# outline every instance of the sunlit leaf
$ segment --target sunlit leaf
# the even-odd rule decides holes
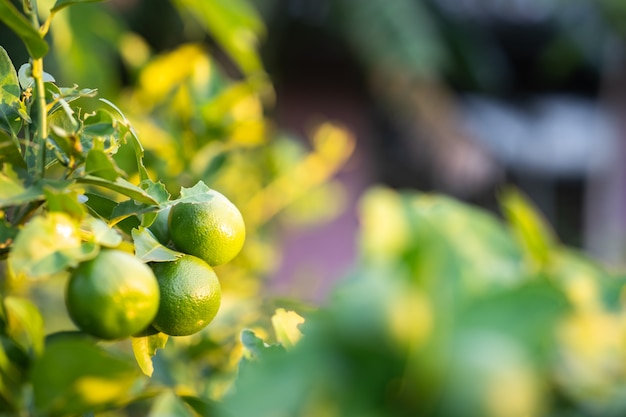
[[[103,221],[93,217],[89,216],[82,222],[81,227],[82,231],[88,235],[88,239],[93,241],[102,246],[114,248],[119,246],[122,242],[122,236],[114,229],[109,226]]]
[[[137,335],[132,338],[132,348],[137,362],[144,374],[148,376],[152,376],[154,370],[152,358],[156,353],[157,349],[161,349],[165,347],[168,339],[168,335],[157,331],[145,331],[143,334]]]
[[[10,205],[3,202],[14,199],[27,191],[23,185],[21,180],[17,176],[17,174],[8,167],[0,173],[0,201],[3,201],[2,206]]]
[[[152,59],[140,73],[139,81],[138,98],[143,105],[151,107],[168,100],[187,80],[197,78],[207,85],[213,74],[213,66],[206,52],[199,44],[184,44],[171,51],[161,54]],[[193,77],[194,72],[201,73],[201,77]],[[186,62],[185,66],[176,65],[179,62]],[[197,91],[198,95],[207,91]]]
[[[298,326],[304,323],[304,318],[293,311],[286,311],[285,309],[279,308],[271,318],[272,325],[278,342],[287,349],[292,348],[302,336],[302,334]]]
[[[174,203],[201,203],[210,201],[213,197],[213,195],[209,193],[212,190],[202,181],[198,181],[195,185],[190,188],[182,187],[181,186],[180,197],[172,202]]]
[[[174,251],[164,246],[157,240],[149,229],[142,227],[132,230],[132,235],[135,246],[135,256],[142,260],[144,262],[166,262],[175,261],[183,255],[182,253]]]
[[[0,173],[0,207],[6,207],[44,200],[44,186],[48,185],[57,187],[67,185],[65,181],[44,180],[25,188],[15,172],[13,172],[6,166]]]
[[[81,196],[77,190],[67,190],[69,189],[60,190],[47,186],[49,187],[44,187],[44,192],[46,199],[47,207],[50,212],[62,212],[76,219],[81,219],[86,212],[85,207],[80,200]]]
[[[24,15],[17,10],[10,0],[0,0],[0,20],[10,28],[24,43],[31,57],[36,59],[41,58],[48,52],[48,44],[42,38],[38,31],[30,24]]]
[[[129,358],[114,356],[86,339],[74,337],[63,337],[49,341],[41,358],[35,362],[32,372],[33,391],[35,407],[43,415],[76,415],[109,407],[119,406],[131,399],[140,374]]]
[[[152,205],[158,205],[158,202],[144,190],[137,186],[127,181],[122,178],[118,178],[114,181],[110,181],[96,176],[87,175],[87,176],[77,178],[76,181],[80,183],[98,186],[114,191],[132,198],[141,203]]]
[[[93,244],[82,243],[78,223],[67,215],[59,212],[53,212],[45,216],[37,216],[24,226],[15,240],[12,250],[9,255],[8,261],[10,267],[17,277],[42,278],[51,276],[77,264],[82,261],[93,258],[98,252],[97,247]]]
[[[0,127],[15,136],[19,132],[21,125],[20,116],[18,112],[20,105],[21,93],[17,74],[13,65],[5,49],[0,46]],[[4,1],[0,0],[0,21],[5,17],[2,11]]]
[[[147,179],[142,181],[141,186],[144,190],[156,200],[159,204],[163,205],[169,201],[170,195],[165,186],[162,182],[155,182],[151,179]]]
[[[43,320],[37,306],[27,299],[9,296],[4,299],[4,308],[6,312],[7,320],[7,335],[17,342],[23,350],[33,356],[38,356],[43,352],[44,334]]]
[[[514,233],[524,250],[527,257],[537,266],[544,266],[548,260],[553,249],[557,243],[557,238],[547,222],[529,200],[518,191],[513,189],[508,189],[501,197],[500,201],[505,215]]]
[[[154,400],[148,417],[174,416],[185,417],[195,417],[192,411],[180,398],[170,391],[166,391]]]

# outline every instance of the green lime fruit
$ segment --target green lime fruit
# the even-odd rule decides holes
[[[212,197],[209,201],[200,203],[179,203],[171,208],[168,222],[171,239],[177,248],[181,251],[201,258],[211,266],[222,265],[232,260],[242,249],[245,239],[245,225],[241,214],[237,207],[219,192],[212,190],[208,192]]]
[[[152,263],[152,268],[157,278],[160,290],[161,298],[158,312],[152,324],[155,329],[172,336],[187,336],[196,333],[208,325],[216,317],[221,301],[221,288],[217,276],[211,267],[201,259],[191,255],[185,255],[176,261]]]
[[[98,338],[109,340],[122,339],[142,331],[149,326],[157,313],[160,299],[158,282],[151,269],[132,254],[118,250],[103,249],[94,259],[81,263],[72,272],[67,285],[65,297],[66,306],[71,319],[79,329]]]

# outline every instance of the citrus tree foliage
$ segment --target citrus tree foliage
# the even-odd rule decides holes
[[[326,305],[305,316],[306,321],[297,327],[304,333],[291,349],[279,349],[248,336],[252,359],[243,362],[234,388],[222,400],[219,415],[256,416],[296,415],[311,416],[484,416],[621,416],[626,410],[623,400],[625,367],[623,277],[612,274],[581,254],[560,245],[550,229],[524,197],[512,190],[500,196],[506,223],[488,213],[443,196],[414,193],[400,193],[384,188],[370,189],[361,202],[361,261],[350,275],[337,286]]]
[[[623,416],[624,360],[622,290],[624,280],[563,245],[521,194],[511,191],[501,195],[504,222],[485,212],[441,196],[372,189],[361,201],[360,261],[323,306],[314,309],[296,300],[277,310],[260,295],[260,277],[272,270],[272,249],[267,245],[266,225],[285,209],[302,218],[311,214],[293,209],[303,200],[316,209],[328,209],[333,187],[322,187],[351,154],[354,142],[343,128],[324,123],[311,133],[310,150],[271,130],[263,112],[272,92],[254,49],[263,29],[253,11],[242,0],[174,1],[174,8],[213,35],[244,75],[236,80],[226,77],[210,54],[196,43],[185,43],[166,52],[133,56],[123,47],[124,60],[133,60],[136,72],[131,88],[112,101],[98,97],[97,89],[62,85],[43,69],[43,58],[50,48],[45,33],[55,31],[54,43],[71,63],[79,56],[90,62],[90,37],[71,36],[78,21],[70,14],[78,0],[57,0],[39,22],[36,2],[25,2],[21,11],[9,0],[0,0],[0,20],[20,37],[31,57],[28,63],[14,63],[0,47],[0,253],[2,273],[0,305],[0,415],[71,416],[104,412],[108,415],[323,416],[557,416]],[[223,306],[209,329],[188,338],[172,338],[149,329],[127,341],[102,342],[74,329],[68,320],[59,289],[64,287],[70,270],[108,247],[129,252],[144,262],[168,262],[182,255],[159,242],[159,219],[174,203],[205,201],[209,186],[227,191],[244,215],[249,240],[237,260],[219,270],[224,285]],[[129,33],[108,25],[118,45],[143,44]],[[66,36],[76,40],[74,52],[62,50]],[[99,74],[107,78],[105,65]]]
[[[132,110],[124,113],[116,103],[99,97],[96,89],[59,85],[53,75],[43,72],[43,59],[50,47],[45,37],[50,28],[63,39],[63,26],[53,25],[53,18],[63,20],[69,6],[89,1],[58,1],[46,11],[37,10],[37,2],[25,2],[22,12],[9,1],[0,1],[0,20],[19,36],[32,58],[22,65],[15,64],[0,46],[0,249],[3,291],[0,306],[0,414],[73,415],[101,410],[118,410],[120,415],[141,413],[186,415],[210,413],[213,400],[231,384],[246,339],[238,340],[242,324],[257,325],[261,320],[258,275],[272,264],[262,243],[252,240],[239,265],[224,271],[242,291],[232,291],[214,331],[197,335],[193,341],[170,341],[168,353],[155,358],[156,350],[165,348],[169,336],[149,330],[127,341],[102,343],[74,329],[64,308],[62,291],[69,273],[80,263],[95,258],[102,249],[113,248],[131,253],[144,262],[170,262],[182,255],[158,242],[155,221],[178,202],[207,202],[209,188],[202,179],[224,189],[239,189],[249,230],[257,230],[283,209],[324,184],[352,152],[353,142],[343,129],[323,124],[312,136],[312,150],[306,151],[290,139],[279,139],[276,146],[269,145],[261,98],[269,89],[252,44],[231,41],[232,36],[240,35],[243,26],[257,27],[259,23],[245,3],[212,2],[224,20],[207,14],[202,2],[182,2],[177,6],[207,21],[247,78],[236,82],[224,76],[204,49],[188,43],[170,52],[149,58],[138,74],[136,88],[118,102]],[[266,336],[276,326],[276,339],[294,344],[296,330],[278,314],[270,325],[269,315],[259,334]],[[259,179],[242,188],[247,178]],[[181,72],[180,59],[188,63]]]

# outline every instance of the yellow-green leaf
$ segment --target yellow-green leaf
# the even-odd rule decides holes
[[[502,195],[500,201],[504,214],[510,225],[527,258],[538,267],[544,266],[548,260],[552,251],[557,244],[557,239],[554,232],[538,210],[520,191],[513,189],[508,189]]]
[[[302,334],[298,326],[305,322],[304,318],[293,311],[287,311],[283,308],[279,308],[272,317],[271,320],[276,336],[278,342],[287,349],[292,348],[299,341],[302,336]]]

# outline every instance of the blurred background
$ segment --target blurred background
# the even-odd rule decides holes
[[[364,182],[381,182],[392,187],[440,191],[493,210],[502,184],[515,184],[528,194],[545,215],[563,241],[586,250],[605,261],[618,265],[624,258],[623,148],[619,124],[623,89],[623,1],[474,0],[470,1],[427,0],[370,1],[365,5],[349,1],[300,1],[259,1],[270,34],[263,48],[265,61],[277,89],[277,122],[293,129],[301,128],[315,114],[341,120],[356,134],[359,166],[349,189],[357,189]]]

